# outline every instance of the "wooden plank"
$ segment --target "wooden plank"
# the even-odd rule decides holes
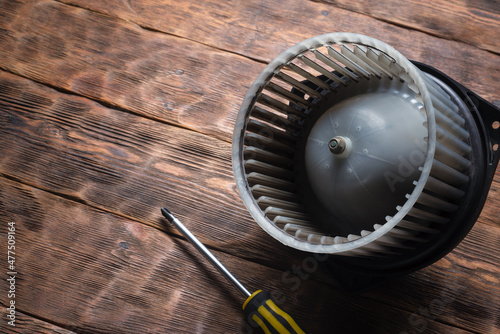
[[[16,222],[16,244],[19,248],[16,261],[19,272],[19,292],[16,296],[16,302],[22,312],[33,314],[66,326],[71,324],[75,332],[110,333],[141,333],[145,332],[188,333],[248,333],[240,311],[240,297],[228,283],[216,273],[194,249],[183,240],[175,239],[154,228],[0,177],[1,221],[12,220]],[[361,296],[347,295],[330,286],[310,280],[299,280],[298,287],[289,293],[282,287],[290,283],[283,279],[283,273],[218,251],[214,253],[248,286],[263,288],[273,293],[308,333],[325,333],[334,329],[339,332],[360,332],[380,333],[418,330],[420,325],[408,321],[413,315],[396,307]],[[471,333],[443,323],[448,320],[442,315],[424,321],[428,333]],[[6,295],[2,293],[0,300],[5,304]]]
[[[63,94],[10,74],[4,73],[0,76],[1,129],[0,144],[0,173],[21,181],[99,208],[172,233],[178,233],[164,227],[157,208],[167,203],[190,228],[208,245],[238,257],[286,271],[294,265],[300,265],[308,255],[285,247],[270,238],[250,219],[235,192],[228,159],[222,158],[230,153],[227,143],[210,139],[206,136],[100,106],[83,98]],[[473,237],[465,240],[460,247],[466,247],[462,254],[475,254],[473,263],[478,263],[486,269],[476,272],[473,268],[463,269],[463,255],[454,258],[438,269],[427,269],[416,279],[397,286],[392,293],[386,293],[386,304],[414,313],[421,299],[399,301],[407,289],[414,289],[415,293],[427,293],[430,301],[439,298],[441,291],[450,291],[462,304],[483,305],[482,297],[500,294],[491,277],[500,277],[499,266],[489,266],[482,262],[499,263],[498,244],[500,229],[479,222],[473,231]],[[475,330],[479,324],[474,320],[464,320],[450,310],[442,314],[451,324],[469,321],[468,329]],[[310,278],[330,285],[333,281],[323,267]],[[470,294],[458,290],[471,276],[478,282],[491,282],[468,287]],[[457,272],[463,272],[456,290],[441,277],[455,277]],[[32,230],[42,229],[35,215],[31,221],[24,218],[24,224]],[[291,293],[293,279],[289,278],[279,290]],[[197,142],[197,150],[183,148],[179,151],[179,144]],[[22,201],[23,205],[36,208],[38,202],[29,197]],[[489,206],[492,214],[498,214],[497,208]],[[215,152],[206,157],[198,152]],[[11,201],[21,197],[11,193]],[[66,220],[62,219],[57,222],[62,225]],[[213,172],[206,166],[214,166]],[[89,221],[99,221],[89,217]]]
[[[251,218],[240,199],[235,186],[231,168],[231,149],[229,143],[131,114],[103,107],[85,99],[63,94],[2,71],[0,75],[0,114],[2,118],[0,142],[0,172],[42,189],[56,192],[83,202],[159,228],[164,228],[158,218],[161,206],[167,206],[189,225],[202,241],[240,256],[268,261],[277,256],[290,259],[299,253],[284,246],[274,248],[275,243]]]
[[[439,0],[430,2],[415,0],[404,1],[404,4],[388,0],[375,2],[367,0],[356,1],[342,0],[316,0],[347,10],[368,15],[378,19],[445,38],[464,42],[495,53],[500,53],[499,27],[500,23],[500,6],[498,2],[485,0],[471,1],[457,0],[453,1]]]
[[[81,333],[77,329],[70,326],[64,328],[33,317],[25,314],[21,312],[17,312],[16,317],[15,326],[8,325],[6,321],[0,322],[0,331],[3,333],[12,333],[10,334],[19,333],[21,334],[26,333],[53,334],[77,334]]]
[[[500,166],[498,166],[496,171],[494,180],[491,185],[485,205],[478,220],[478,221],[483,222],[496,226],[500,226],[500,210],[499,212],[500,204]]]
[[[21,311],[82,330],[98,333],[114,333],[163,332],[166,328],[173,332],[200,332],[235,331],[240,321],[239,308],[231,293],[217,295],[217,289],[230,289],[224,281],[218,283],[214,275],[208,275],[208,279],[196,269],[202,260],[189,252],[183,243],[151,227],[68,200],[2,178],[2,221],[11,220],[16,223],[18,286],[19,292],[16,296],[16,303]],[[224,302],[224,297],[229,297],[228,302]],[[7,297],[2,295],[2,302]],[[212,289],[207,288],[211,282]]]
[[[498,229],[478,222],[463,242],[448,255],[431,266],[382,286],[366,294],[374,299],[391,303],[395,300],[399,300],[403,309],[410,310],[417,314],[419,319],[424,318],[424,314],[430,318],[434,316],[446,314],[446,322],[457,327],[480,333],[495,333],[500,331],[500,325],[498,321],[500,314],[498,307],[500,303],[500,267],[500,255],[498,251],[500,243],[500,235]]]
[[[51,1],[1,1],[0,10],[3,16],[0,20],[0,47],[3,51],[0,63],[1,68],[49,85],[89,97],[111,106],[123,108],[138,114],[191,129],[230,141],[236,112],[248,87],[262,69],[264,65],[239,56],[164,34],[147,31],[133,24]]]
[[[268,61],[290,46],[308,37],[332,31],[357,31],[383,40],[392,45],[409,58],[428,63],[447,73],[490,101],[500,101],[500,96],[495,84],[500,66],[500,57],[465,44],[436,38],[426,34],[397,27],[366,16],[338,9],[333,11],[325,4],[287,0],[281,4],[279,9],[256,0],[221,5],[219,1],[206,1],[194,4],[185,2],[150,2],[141,10],[132,11],[122,2],[108,1],[77,3],[124,19],[117,19],[51,1],[35,2],[0,2],[0,11],[4,13],[0,25],[3,32],[0,39],[3,56],[0,60],[0,68],[63,89],[142,115],[174,124],[230,141],[236,112],[249,86],[265,66],[246,57]],[[183,37],[179,38],[139,28],[135,23]],[[225,52],[206,45],[230,51]],[[245,57],[239,57],[233,54],[238,53]]]
[[[342,31],[359,33],[379,39],[391,45],[408,58],[426,63],[439,69],[472,89],[490,101],[500,100],[498,91],[483,82],[496,82],[500,60],[497,55],[479,50],[473,46],[458,42],[437,38],[421,32],[396,26],[362,14],[336,7],[331,4],[312,1],[281,0],[278,4],[262,0],[234,1],[235,0],[221,1],[212,0],[199,2],[158,0],[136,1],[132,4],[117,0],[104,1],[62,0],[62,2],[79,6],[134,22],[141,26],[179,36],[267,62],[289,47],[307,38],[326,33]],[[500,22],[497,15],[487,12],[492,9],[482,9],[478,6],[477,13],[469,15],[488,16],[479,20],[490,28],[477,34],[466,30],[474,40],[482,41],[482,46],[493,42],[498,53],[498,34]],[[375,3],[365,0],[361,3],[372,4],[372,7],[382,7],[381,3],[389,3],[400,11],[407,7],[398,2],[384,1]],[[459,11],[454,18],[452,12],[448,11],[451,20],[462,26],[466,25]],[[439,16],[442,12],[428,13],[420,16],[422,21],[428,19],[426,15]],[[395,20],[394,10],[388,8],[384,14]],[[339,1],[354,6],[360,2]],[[454,6],[460,7],[455,1]]]

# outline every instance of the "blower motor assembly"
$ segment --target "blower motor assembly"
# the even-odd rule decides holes
[[[267,66],[250,88],[239,111],[234,132],[232,153],[234,174],[240,195],[252,216],[267,233],[284,244],[303,251],[332,254],[330,264],[340,281],[349,289],[359,289],[383,278],[416,270],[432,263],[445,255],[459,243],[473,226],[484,204],[499,158],[500,128],[500,110],[449,77],[428,65],[408,60],[392,47],[376,39],[352,33],[332,33],[305,40],[282,53]]]

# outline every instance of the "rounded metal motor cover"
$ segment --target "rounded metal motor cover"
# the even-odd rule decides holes
[[[306,141],[304,160],[307,179],[316,197],[326,209],[330,211],[330,216],[344,223],[330,226],[330,231],[338,235],[359,234],[359,231],[373,229],[373,222],[384,221],[386,216],[404,201],[404,196],[414,188],[413,181],[418,179],[420,172],[417,168],[425,161],[425,155],[427,130],[424,125],[425,118],[420,111],[422,104],[415,99],[415,93],[398,80],[384,80],[377,83],[377,89],[366,88],[363,93],[346,98],[332,106],[315,121]],[[329,145],[330,141],[337,142],[337,138],[349,144],[339,153],[331,152]],[[350,96],[349,92],[341,92],[345,96]],[[355,86],[369,83],[365,81]]]
[[[302,42],[282,53],[267,66],[250,88],[243,102],[235,124],[232,153],[234,174],[239,193],[252,216],[266,232],[284,244],[304,251],[354,256],[384,256],[406,251],[409,243],[426,242],[426,236],[438,233],[445,228],[451,214],[458,208],[457,203],[464,195],[469,181],[470,167],[470,136],[463,115],[465,108],[456,97],[441,88],[437,82],[421,71],[391,46],[370,37],[349,33],[333,33],[315,37]]]

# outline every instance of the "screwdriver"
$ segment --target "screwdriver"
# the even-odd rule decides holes
[[[162,208],[161,212],[165,218],[176,226],[176,227],[216,268],[222,274],[243,294],[246,299],[242,307],[245,315],[251,324],[260,326],[265,334],[306,334],[297,324],[292,317],[278,307],[272,298],[270,293],[266,291],[258,290],[251,294],[193,234],[166,208]]]

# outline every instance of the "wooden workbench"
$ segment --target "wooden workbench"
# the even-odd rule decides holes
[[[0,332],[11,333],[248,333],[240,310],[242,298],[160,215],[160,207],[166,206],[179,217],[249,289],[265,288],[273,293],[308,333],[500,333],[500,168],[497,172],[483,213],[466,239],[446,257],[431,266],[356,296],[343,292],[324,266],[295,281],[291,272],[309,255],[280,245],[259,228],[244,207],[234,184],[231,165],[231,136],[238,109],[249,86],[269,61],[287,48],[307,38],[329,32],[345,31],[361,33],[383,40],[408,57],[434,66],[500,107],[500,4],[496,1],[479,0],[459,1],[352,1],[346,0],[292,1],[236,0],[178,1],[0,0],[0,222],[2,283]],[[16,258],[15,328],[8,324],[7,246],[8,222],[15,222]]]

